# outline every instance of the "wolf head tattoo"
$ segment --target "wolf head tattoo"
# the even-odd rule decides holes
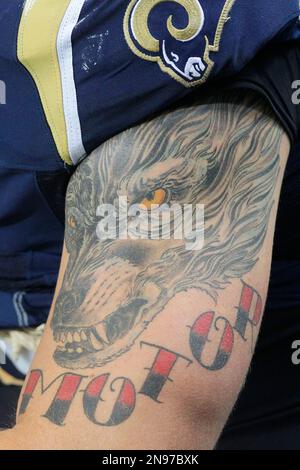
[[[113,138],[96,150],[83,162],[72,178],[68,189],[66,219],[66,246],[69,258],[61,292],[58,297],[51,326],[57,346],[54,357],[58,364],[71,369],[101,366],[128,351],[141,334],[177,293],[193,288],[202,290],[216,301],[219,290],[225,287],[232,279],[241,277],[252,269],[256,262],[265,237],[273,201],[274,184],[279,170],[279,149],[281,135],[272,128],[268,107],[252,98],[244,102],[240,96],[227,102],[220,99],[186,108],[182,107]],[[115,204],[119,195],[126,196],[129,204],[155,200],[156,194],[169,203],[205,204],[205,245],[200,251],[187,251],[183,240],[113,240],[99,241],[96,235],[97,207],[102,203]]]

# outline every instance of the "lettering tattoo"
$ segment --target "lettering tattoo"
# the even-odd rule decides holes
[[[241,278],[253,268],[258,258],[266,233],[274,196],[274,190],[279,170],[279,150],[282,134],[270,116],[268,107],[254,97],[246,98],[242,94],[228,100],[222,99],[178,109],[123,133],[104,144],[82,163],[70,182],[67,197],[67,214],[66,247],[69,254],[69,260],[51,325],[57,346],[54,356],[55,361],[64,368],[79,369],[103,366],[129,350],[142,333],[177,293],[193,288],[204,291],[217,302],[219,290],[225,288],[231,280]],[[157,192],[165,197],[160,203],[194,204],[205,203],[206,232],[203,250],[191,252],[185,249],[184,241],[116,240],[99,241],[96,235],[98,205],[102,203],[113,204],[120,195],[127,197],[129,204],[155,200]],[[242,328],[242,312],[238,328]]]
[[[69,372],[60,375],[46,387],[44,383],[43,373],[40,369],[31,371],[23,393],[19,413],[24,414],[34,394],[39,392],[44,395],[49,389],[55,388],[54,398],[43,416],[53,423],[59,426],[64,425],[74,399],[77,393],[81,392],[82,398],[82,410],[90,422],[99,426],[116,426],[127,420],[134,412],[138,395],[142,395],[157,403],[162,403],[160,396],[164,388],[168,386],[175,386],[172,379],[172,371],[180,360],[188,367],[195,362],[198,365],[212,371],[219,370],[225,366],[230,358],[234,344],[234,332],[247,342],[249,335],[249,326],[251,341],[253,336],[253,328],[258,327],[262,313],[262,303],[259,294],[250,286],[243,282],[240,301],[237,311],[235,324],[233,326],[224,316],[217,316],[213,311],[201,313],[190,328],[189,339],[190,348],[193,358],[186,357],[179,353],[160,346],[142,341],[140,343],[142,348],[147,347],[153,349],[156,353],[151,365],[146,371],[144,382],[138,391],[132,380],[124,376],[112,378],[110,373],[103,373],[93,378]],[[222,331],[220,343],[211,364],[205,363],[202,356],[205,352],[205,348],[210,339],[210,334],[213,329]],[[118,385],[120,391],[116,396],[108,419],[100,420],[98,417],[104,402],[102,394],[108,390],[113,393]],[[252,299],[257,296],[253,306]],[[83,384],[85,388],[79,388]]]

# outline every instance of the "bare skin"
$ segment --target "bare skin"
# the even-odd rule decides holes
[[[209,449],[213,448],[244,383],[260,326],[268,285],[275,220],[283,174],[289,150],[288,138],[266,105],[255,96],[221,96],[185,108],[180,108],[114,137],[90,155],[77,169],[69,185],[67,198],[65,247],[54,301],[46,331],[21,396],[17,427],[0,435],[1,448],[156,449]],[[118,240],[100,241],[97,237],[97,208],[100,202],[113,203],[119,195],[126,196],[129,202],[144,205],[148,211],[154,203],[160,207],[166,203],[205,204],[205,243],[201,250],[187,251],[183,240]],[[29,433],[38,426],[39,434]]]

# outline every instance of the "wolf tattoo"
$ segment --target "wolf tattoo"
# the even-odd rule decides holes
[[[201,290],[216,301],[219,290],[225,288],[231,280],[242,277],[254,267],[265,238],[273,202],[275,184],[279,171],[279,151],[281,136],[276,125],[272,127],[269,108],[252,95],[246,99],[241,95],[225,99],[221,97],[187,107],[181,107],[112,138],[92,153],[74,174],[68,187],[66,218],[66,247],[69,257],[61,292],[58,297],[51,326],[57,346],[53,357],[60,366],[71,369],[102,366],[129,350],[140,335],[177,293],[193,288]],[[183,240],[113,240],[99,241],[96,235],[97,207],[102,203],[114,204],[120,195],[127,197],[129,203],[140,203],[145,200],[154,202],[158,190],[165,203],[205,203],[205,245],[200,251],[186,251]]]

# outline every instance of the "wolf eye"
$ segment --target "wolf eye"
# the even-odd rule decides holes
[[[72,228],[76,228],[77,224],[77,222],[74,216],[72,215],[68,217],[68,225]]]
[[[152,205],[161,205],[166,201],[167,197],[167,193],[164,189],[160,188],[146,195],[146,197],[142,200],[140,204],[150,210]]]

